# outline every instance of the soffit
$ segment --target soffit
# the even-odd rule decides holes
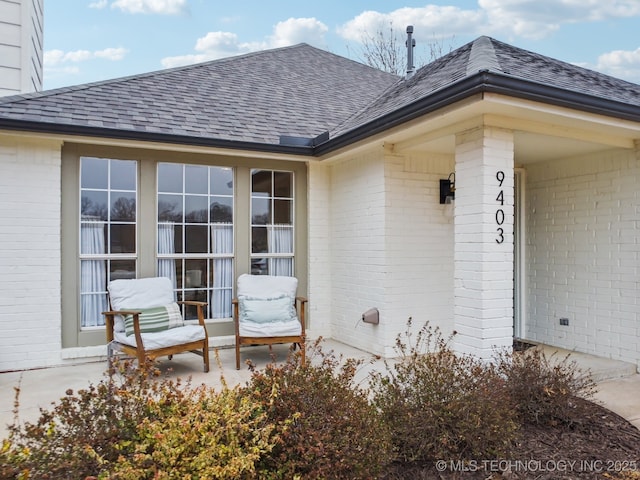
[[[338,159],[368,149],[384,145],[387,151],[399,154],[429,152],[454,155],[456,134],[483,125],[514,130],[516,164],[520,164],[564,158],[617,148],[634,148],[635,140],[640,138],[640,123],[605,116],[493,93],[482,93],[410,121],[338,151],[324,156],[323,160]]]

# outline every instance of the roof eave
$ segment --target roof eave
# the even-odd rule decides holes
[[[107,128],[61,124],[0,118],[0,129],[66,136],[77,136],[103,138],[118,140],[136,141],[191,146],[251,151],[289,155],[314,156],[313,146],[286,145],[222,139],[162,133],[158,132],[143,132],[132,130],[119,130]]]
[[[414,119],[433,112],[478,94],[487,93],[495,93],[503,95],[636,122],[640,122],[640,108],[634,105],[618,102],[587,94],[563,89],[497,72],[484,70],[453,83],[401,108],[384,115],[336,137],[320,143],[311,142],[307,145],[274,144],[152,132],[144,132],[132,130],[120,130],[108,128],[0,118],[0,129],[72,136],[87,136],[120,140],[126,140],[251,151],[277,154],[316,157],[322,156],[343,148]]]
[[[416,101],[402,108],[369,122],[317,146],[314,151],[314,155],[319,156],[327,154],[419,117],[433,112],[478,94],[487,93],[495,93],[518,98],[631,121],[640,122],[640,108],[637,106],[605,99],[591,95],[559,88],[487,70],[476,73]]]

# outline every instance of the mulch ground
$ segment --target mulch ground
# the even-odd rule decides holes
[[[583,479],[599,479],[640,480],[640,430],[618,415],[597,404],[583,400],[583,416],[572,425],[542,426],[527,425],[521,433],[521,437],[509,459],[490,459],[464,463],[443,459],[439,462],[422,465],[394,464],[384,476],[384,480],[406,480],[435,479],[442,480],[465,479],[497,479],[512,480],[529,479],[544,480]]]

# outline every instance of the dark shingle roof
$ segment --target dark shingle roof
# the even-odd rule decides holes
[[[559,102],[563,96],[569,101],[570,94],[580,95],[587,104],[587,95],[597,100],[620,104],[621,109],[628,112],[636,111],[637,119],[640,120],[640,85],[635,84],[515,47],[488,37],[483,36],[420,68],[412,78],[398,83],[386,91],[382,96],[333,130],[330,136],[335,137],[374,122],[390,126],[380,119],[390,115],[396,115],[399,110],[411,108],[412,104],[419,102],[426,104],[433,98],[434,103],[446,101],[445,92],[473,76],[485,72],[492,74],[496,90],[512,88],[506,85],[517,85],[523,90],[538,90],[537,100],[542,100],[556,88]],[[419,109],[416,105],[415,110],[424,112],[425,104]],[[490,90],[492,85],[484,85],[483,89]],[[510,94],[519,95],[513,89]],[[502,82],[496,79],[502,76]]]
[[[304,44],[254,53],[195,65],[39,93],[0,99],[0,118],[62,126],[100,129],[103,135],[110,130],[204,138],[264,144],[278,144],[282,135],[298,137],[317,137],[373,101],[390,85],[398,81],[399,77]]]
[[[304,44],[249,54],[196,65],[34,94],[0,99],[0,128],[7,128],[211,145],[312,154],[322,154],[480,92],[494,92],[640,121],[640,86],[506,44],[488,37],[481,37],[420,68],[411,79],[404,79]],[[326,132],[311,148],[281,144],[281,136],[315,138]]]

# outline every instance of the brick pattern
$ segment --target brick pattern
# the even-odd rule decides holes
[[[380,328],[373,328],[360,322],[361,314],[370,307],[379,307],[383,316],[386,310],[385,297],[385,272],[386,266],[384,237],[385,227],[384,208],[385,204],[384,163],[382,152],[377,152],[332,165],[330,173],[331,195],[330,213],[331,221],[330,231],[331,291],[330,295],[332,311],[330,319],[332,338],[354,346],[380,354],[385,332]]]
[[[60,289],[61,267],[60,250],[60,145],[52,142],[30,142],[22,138],[0,137],[0,226],[0,272],[0,371],[24,369],[61,364],[61,293]]]
[[[452,156],[430,154],[403,157],[390,155],[385,159],[386,181],[386,226],[385,231],[387,258],[386,297],[389,308],[385,313],[385,320],[388,325],[385,340],[385,355],[392,356],[394,341],[398,333],[405,333],[407,319],[411,316],[414,330],[421,328],[426,322],[441,329],[443,335],[449,336],[453,330],[453,205],[439,205],[439,180],[447,177],[454,168],[454,160]]]
[[[488,359],[493,356],[495,348],[510,347],[512,343],[513,329],[513,225],[514,183],[513,132],[485,126],[459,135],[456,140],[456,197],[455,204],[454,305],[455,328],[458,333],[455,339],[456,350]],[[497,201],[500,191],[505,202]],[[499,177],[503,179],[500,186]]]
[[[640,189],[640,162],[631,150],[613,152],[526,166],[526,230],[528,275],[526,332],[529,339],[587,353],[640,364]],[[560,326],[559,317],[569,318],[569,326]]]
[[[319,336],[331,337],[330,321],[332,306],[331,297],[331,270],[329,260],[331,256],[330,243],[330,225],[329,208],[331,196],[329,189],[329,167],[322,163],[310,162],[308,166],[308,237],[309,247],[308,270],[308,324],[307,333],[310,338]]]
[[[396,335],[405,332],[408,318],[412,317],[415,330],[427,321],[447,334],[452,331],[453,303],[453,213],[451,208],[439,204],[439,178],[445,178],[453,168],[453,158],[449,156],[403,156],[386,153],[381,150],[347,161],[331,165],[329,174],[331,214],[330,229],[330,293],[327,297],[330,303],[331,335],[335,339],[387,357],[395,354],[394,347]],[[373,306],[380,310],[380,324],[375,326],[360,321],[362,313]],[[322,239],[310,234],[312,264],[321,262],[316,256]],[[317,229],[312,220],[310,228],[312,232]]]

